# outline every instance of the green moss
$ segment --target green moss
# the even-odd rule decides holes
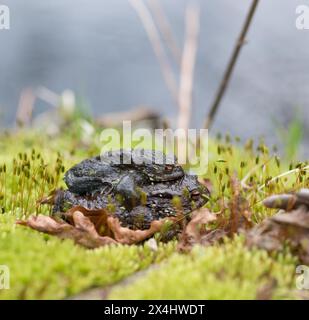
[[[154,252],[147,246],[115,246],[102,248],[94,250],[87,250],[75,245],[69,240],[62,241],[54,237],[48,236],[14,224],[15,218],[8,213],[0,216],[0,265],[7,265],[10,269],[11,290],[0,290],[0,299],[61,299],[75,294],[90,287],[104,286],[112,284],[139,270],[146,268],[151,264],[158,262],[167,257],[174,251],[174,244],[160,245],[158,251]]]
[[[242,239],[239,238],[233,241],[229,241],[222,246],[215,246],[207,248],[197,247],[188,255],[174,254],[165,262],[160,265],[160,267],[150,271],[147,274],[126,287],[116,287],[109,295],[109,299],[255,299],[259,290],[264,286],[270,283],[271,279],[275,279],[277,285],[272,294],[272,298],[283,298],[292,297],[289,290],[294,288],[295,260],[292,256],[287,253],[274,259],[268,256],[265,251],[257,250],[250,251],[244,247]]]

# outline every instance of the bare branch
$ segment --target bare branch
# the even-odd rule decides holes
[[[258,4],[259,0],[253,0],[250,9],[243,26],[239,37],[237,41],[232,55],[219,88],[214,101],[207,118],[205,124],[205,128],[209,129],[213,122],[215,115],[218,110],[221,101],[223,97],[229,82],[240,52],[242,47],[245,42],[245,39],[253,18],[255,12]]]
[[[20,97],[18,106],[16,114],[16,124],[20,127],[31,124],[30,123],[32,118],[32,116],[34,105],[36,98],[34,93],[32,89],[31,88],[27,88],[22,90]]]
[[[180,82],[179,97],[179,107],[180,107],[178,119],[178,128],[181,128],[187,130],[189,127],[191,115],[192,103],[192,96],[194,76],[194,69],[196,60],[196,56],[198,45],[199,23],[199,8],[194,5],[188,5],[186,12],[186,26],[184,47],[183,52],[181,66]]]
[[[159,0],[150,0],[149,2],[149,6],[151,10],[158,28],[161,33],[163,38],[167,45],[167,46],[171,52],[176,63],[180,66],[181,62],[181,49],[179,48],[171,27],[171,26]]]
[[[164,79],[169,90],[176,104],[178,105],[178,92],[177,83],[173,71],[171,67],[167,56],[162,45],[159,33],[155,25],[151,15],[148,9],[142,0],[128,0],[131,5],[139,16],[146,32],[150,41],[159,63]]]

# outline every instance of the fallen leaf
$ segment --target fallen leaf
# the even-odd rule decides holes
[[[178,247],[179,251],[186,251],[190,249],[194,244],[202,244],[202,239],[208,236],[207,243],[210,242],[212,237],[209,234],[214,235],[213,231],[208,231],[202,228],[204,226],[212,222],[216,221],[216,215],[212,213],[206,208],[201,208],[203,209],[196,210],[192,212],[192,216],[190,221],[185,228],[181,237]],[[204,244],[207,242],[205,241]]]
[[[282,209],[288,211],[290,211],[294,209],[297,205],[297,199],[296,195],[290,194],[282,194],[280,195],[273,195],[267,198],[263,201],[263,204],[268,208],[275,208]]]
[[[304,208],[298,208],[300,209],[294,210],[291,215],[291,213],[286,213],[282,212],[277,214],[272,217],[272,220],[279,224],[286,225],[291,225],[297,227],[303,228],[309,230],[309,212],[303,209]]]
[[[166,218],[161,220],[153,221],[149,229],[145,230],[132,230],[126,227],[122,227],[118,218],[109,215],[107,211],[103,209],[97,210],[89,210],[83,207],[78,207],[70,208],[70,210],[62,215],[65,220],[60,219],[55,217],[51,217],[42,215],[29,217],[26,221],[20,220],[16,222],[17,224],[30,227],[35,230],[52,235],[54,235],[62,239],[72,239],[78,244],[88,248],[95,248],[111,244],[126,244],[130,245],[139,243],[153,236],[155,233],[160,231],[167,221],[177,222],[175,217]]]
[[[246,238],[246,242],[249,247],[255,246],[268,251],[279,251],[283,250],[285,244],[288,243],[292,253],[298,256],[301,261],[305,263],[309,263],[309,212],[305,206],[302,206],[297,209],[289,212],[281,211],[272,217],[265,220],[247,233]]]
[[[164,225],[167,221],[173,221],[173,218],[166,218],[161,220],[157,220],[152,222],[149,229],[143,230],[132,230],[126,227],[122,227],[119,220],[113,217],[108,217],[107,222],[108,226],[117,242],[123,244],[133,244],[141,242],[149,238],[161,230]]]
[[[263,201],[263,203],[266,207],[271,208],[284,209],[282,210],[290,211],[298,208],[301,206],[305,206],[309,209],[309,189],[301,189],[299,192],[293,193],[274,195],[271,196],[267,198]]]
[[[220,241],[225,237],[227,236],[227,232],[223,229],[214,229],[201,236],[201,240],[200,241],[203,246],[210,246]]]
[[[57,221],[50,217],[42,215],[29,217],[29,219],[25,221],[17,221],[16,223],[20,225],[27,226],[35,230],[49,234],[54,235],[62,239],[71,239],[76,243],[83,246],[91,249],[100,247],[105,245],[112,244],[116,244],[116,241],[109,237],[103,237],[98,234],[93,224],[89,218],[85,217],[83,213],[79,211],[75,211],[72,215],[73,223],[75,225],[72,225],[63,221]]]
[[[85,217],[87,217],[94,225],[97,232],[102,236],[110,236],[111,238],[112,234],[111,231],[108,229],[107,224],[107,220],[109,216],[109,214],[107,210],[103,209],[88,209],[81,206],[75,206],[70,209],[65,213],[62,214],[63,217],[72,224],[73,220],[73,216],[74,212],[79,211],[83,213]]]
[[[307,206],[309,209],[309,190],[308,188],[304,188],[302,189],[298,192],[297,192],[296,196],[297,194],[298,199],[302,204]]]

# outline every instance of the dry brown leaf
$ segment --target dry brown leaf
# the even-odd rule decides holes
[[[203,228],[202,227],[212,222],[216,221],[216,215],[212,213],[206,208],[204,208],[194,211],[193,210],[191,221],[187,225],[182,235],[181,240],[177,248],[181,251],[186,251],[190,249],[194,244],[202,244],[202,240],[204,237],[204,241],[208,236],[207,242],[211,241],[211,235],[216,235],[212,231],[208,231]]]
[[[16,223],[20,225],[27,226],[35,230],[49,234],[54,235],[62,239],[69,239],[74,240],[75,243],[79,244],[88,248],[95,248],[109,244],[116,244],[116,241],[109,237],[103,237],[98,234],[93,224],[83,213],[79,211],[75,211],[72,215],[74,225],[72,225],[63,221],[57,221],[50,217],[42,215],[36,216],[32,216],[26,221],[17,221]]]
[[[16,223],[20,225],[27,226],[41,232],[44,232],[50,234],[56,234],[71,229],[71,226],[64,222],[58,222],[54,219],[48,216],[43,215],[39,215],[37,216],[30,216],[27,221],[23,220],[17,220]]]
[[[266,198],[263,202],[264,205],[268,208],[275,208],[282,209],[288,211],[290,211],[294,209],[297,205],[297,199],[296,195],[290,194],[283,194],[279,195],[273,195],[269,197]]]
[[[63,215],[69,222],[71,225],[73,222],[73,217],[72,217],[74,212],[79,211],[83,213],[85,217],[87,217],[94,225],[97,232],[102,236],[112,236],[112,234],[108,228],[107,227],[107,218],[109,217],[109,213],[104,209],[87,209],[81,206],[75,206],[70,209],[65,213]]]
[[[62,216],[66,219],[66,221],[42,215],[36,216],[31,216],[27,221],[18,221],[15,223],[25,226],[27,226],[35,230],[56,236],[62,239],[72,239],[76,243],[88,248],[95,248],[106,245],[113,244],[135,244],[143,241],[149,238],[162,229],[166,221],[175,221],[177,218],[168,218],[152,222],[150,228],[146,230],[133,230],[121,226],[120,221],[116,218],[109,215],[105,209],[95,210],[89,210],[83,207],[78,206],[71,209]]]
[[[305,188],[303,189],[301,189],[298,193],[297,191],[298,202],[299,200],[302,204],[307,206],[308,209],[309,207],[309,188]]]
[[[247,244],[249,247],[254,246],[270,251],[279,251],[283,249],[285,243],[289,243],[289,246],[292,252],[299,257],[300,261],[305,263],[309,263],[309,189],[303,189],[298,192],[289,194],[274,195],[269,197],[264,200],[264,205],[269,208],[274,208],[285,209],[280,211],[272,217],[267,219],[250,231],[247,235]]]
[[[298,256],[302,262],[309,263],[309,212],[305,206],[302,206],[288,213],[283,211],[281,211],[272,217],[267,219],[247,233],[246,238],[247,245],[250,247],[255,246],[270,251],[279,251],[283,249],[286,242],[288,242],[292,252]]]
[[[201,244],[204,246],[209,246],[220,241],[225,237],[227,236],[227,232],[223,229],[217,229],[219,228],[212,230],[201,236]]]
[[[282,210],[290,211],[298,208],[301,206],[305,206],[309,209],[309,189],[301,189],[299,192],[286,194],[273,195],[267,198],[263,201],[263,203],[266,207],[271,208],[284,209]]]
[[[107,222],[108,226],[117,242],[123,244],[133,244],[141,242],[149,238],[161,230],[164,225],[167,221],[173,221],[173,218],[166,218],[161,220],[153,221],[151,224],[149,229],[145,230],[132,230],[126,227],[122,227],[118,219],[113,217],[108,217]]]
[[[286,225],[286,226],[290,225],[301,228],[308,229],[309,231],[309,212],[304,208],[300,208],[290,213],[286,213],[282,212],[277,214],[272,217],[272,220],[279,224]]]

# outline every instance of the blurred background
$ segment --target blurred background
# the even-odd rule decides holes
[[[129,110],[140,105],[149,106],[164,116],[173,119],[177,109],[166,86],[157,60],[139,16],[127,0],[54,0],[49,2],[34,0],[0,0],[1,4],[10,6],[11,30],[0,30],[1,57],[0,62],[0,124],[2,128],[14,126],[16,111],[24,88],[44,87],[58,94],[69,88],[90,110],[93,115],[101,115],[108,112]],[[306,0],[261,0],[247,38],[248,42],[243,48],[230,84],[215,120],[211,133],[228,132],[244,139],[264,136],[268,143],[281,145],[289,134],[301,141],[301,156],[308,156],[309,116],[309,30],[297,30],[295,26],[297,4],[309,4]],[[200,4],[200,30],[194,81],[191,128],[202,127],[223,74],[251,2],[247,0],[202,0],[193,2]],[[182,50],[184,39],[184,15],[189,0],[162,0],[161,4],[172,28],[177,46]],[[45,101],[37,101],[34,113],[39,113],[49,108]]]

